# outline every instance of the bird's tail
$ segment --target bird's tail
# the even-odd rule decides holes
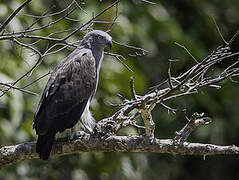
[[[55,133],[50,133],[43,135],[39,135],[37,141],[36,147],[36,151],[39,155],[40,158],[44,160],[47,160],[49,158],[55,138]]]

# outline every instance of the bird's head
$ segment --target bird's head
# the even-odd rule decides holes
[[[90,47],[95,47],[100,49],[104,49],[105,46],[109,46],[111,49],[112,45],[112,37],[107,33],[103,31],[99,30],[94,30],[90,32],[85,35],[82,42],[83,44],[87,43],[86,44],[90,45]]]

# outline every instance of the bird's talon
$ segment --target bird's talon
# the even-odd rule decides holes
[[[81,137],[85,135],[85,132],[81,131],[77,131],[75,132],[69,137],[69,141],[73,141],[80,138]]]

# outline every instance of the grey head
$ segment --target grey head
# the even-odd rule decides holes
[[[99,30],[93,30],[85,35],[81,43],[81,46],[84,46],[86,48],[95,49],[95,48],[99,50],[103,50],[105,46],[113,47],[112,46],[112,37],[107,33],[103,31]]]

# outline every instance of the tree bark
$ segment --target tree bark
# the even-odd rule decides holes
[[[184,142],[179,145],[174,143],[174,139],[165,139],[149,138],[146,136],[111,136],[104,138],[97,137],[81,132],[81,136],[74,140],[70,141],[66,139],[60,139],[54,144],[52,152],[51,157],[55,156],[59,156],[69,154],[76,154],[84,152],[146,152],[163,153],[177,155],[200,155],[204,156],[224,154],[239,154],[239,147],[234,145],[228,146],[223,146],[210,144],[192,143],[188,142]],[[0,150],[0,168],[10,164],[32,159],[34,158],[38,158],[38,155],[35,151],[36,142],[28,142],[20,144],[9,146],[2,147]]]

